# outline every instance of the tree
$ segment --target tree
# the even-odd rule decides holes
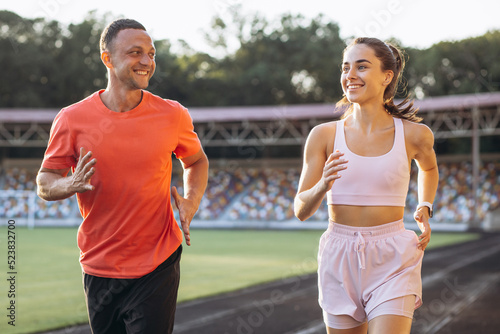
[[[341,97],[340,78],[340,63],[345,43],[339,36],[339,28],[335,23],[327,22],[320,16],[308,22],[301,16],[284,15],[278,24],[270,24],[266,19],[255,15],[251,21],[239,16],[236,9],[231,22],[225,22],[221,17],[215,17],[213,25],[216,29],[216,36],[212,40],[215,46],[226,47],[229,38],[224,35],[225,31],[235,32],[240,46],[237,51],[221,60],[216,70],[225,73],[226,85],[232,89],[226,90],[223,99],[218,104],[245,105],[285,104],[337,101]]]
[[[409,84],[419,97],[449,95],[497,91],[500,87],[500,66],[497,61],[500,57],[500,31],[491,31],[481,36],[453,42],[440,42],[425,50],[408,49],[410,60],[408,72]]]
[[[258,14],[243,17],[240,5],[231,5],[227,11],[227,15],[214,17],[206,37],[213,47],[216,56],[194,50],[184,41],[178,41],[180,51],[174,52],[170,40],[155,40],[157,69],[148,89],[161,96],[180,101],[187,106],[264,105],[337,102],[341,97],[340,67],[345,41],[340,38],[338,25],[322,16],[310,19],[297,15],[283,15],[278,20],[270,21]],[[47,21],[41,18],[27,19],[8,11],[0,11],[0,59],[4,66],[0,82],[0,107],[60,108],[78,101],[106,85],[106,70],[100,59],[99,44],[100,33],[110,20],[110,14],[100,16],[90,11],[81,23],[65,26],[56,21]],[[418,98],[443,95],[498,91],[500,83],[500,31],[492,31],[481,36],[453,42],[440,42],[424,50],[402,47],[408,54],[407,68],[403,74],[409,91]]]
[[[75,103],[91,94],[99,89],[105,88],[107,82],[106,75],[106,70],[100,58],[99,40],[101,33],[108,21],[106,16],[98,17],[94,11],[88,13],[83,22],[69,25],[62,41],[61,49],[55,60],[58,65],[61,76],[53,79],[57,81],[57,93],[51,105],[64,106]]]
[[[52,60],[57,55],[62,35],[61,29],[57,21],[46,22],[42,19],[25,19],[12,12],[0,11],[0,31],[1,35],[0,46],[1,50],[0,57],[4,72],[0,78],[0,107],[17,107],[21,106],[34,107],[43,107],[47,105],[47,93],[50,89],[49,73],[54,73],[56,69]]]
[[[0,107],[21,107],[44,108],[60,107],[74,103],[90,94],[98,87],[102,87],[105,82],[105,72],[99,57],[99,35],[104,26],[104,19],[99,20],[91,12],[82,23],[64,28],[56,21],[48,22],[41,18],[33,19],[25,19],[12,12],[0,11],[0,24],[2,37],[0,58],[4,67],[3,74],[0,79]]]

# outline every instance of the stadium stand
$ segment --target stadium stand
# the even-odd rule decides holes
[[[256,221],[297,222],[293,214],[293,200],[299,179],[301,154],[307,135],[315,125],[341,117],[342,111],[331,104],[307,105],[190,108],[195,128],[210,159],[211,164],[208,187],[195,219],[202,221],[245,221],[256,224]],[[439,159],[440,182],[436,199],[434,224],[461,224],[473,228],[479,227],[478,223],[495,210],[500,219],[499,201],[500,191],[500,160],[498,148],[490,152],[496,152],[492,158],[485,152],[481,152],[480,138],[488,136],[500,136],[500,92],[434,97],[414,101],[425,123],[434,132],[436,140],[442,143],[451,138],[470,138],[471,146],[470,152],[460,158]],[[36,170],[40,165],[40,160],[47,143],[51,124],[58,110],[52,109],[0,109],[0,218],[37,220],[36,225],[63,224],[78,224],[81,220],[75,197],[59,202],[44,202],[34,195]],[[417,202],[415,165],[413,168],[412,181],[407,202],[406,221],[412,221],[412,214]],[[326,222],[328,218],[326,203],[307,221],[316,222]],[[173,173],[173,184],[180,187],[182,178],[179,167]],[[267,160],[282,160],[279,166]],[[235,164],[225,163],[231,159],[241,161]],[[16,160],[34,160],[30,163],[24,163]],[[293,163],[282,162],[287,159],[295,159]]]
[[[0,217],[8,219],[27,218],[29,214],[30,206],[29,202],[31,198],[35,197],[35,206],[34,211],[36,219],[64,219],[80,217],[76,202],[76,197],[72,197],[61,201],[49,202],[44,201],[35,195],[36,185],[35,181],[37,170],[35,169],[12,167],[4,170],[0,170],[0,188],[3,189],[0,204]]]
[[[293,201],[296,191],[300,174],[300,167],[292,166],[287,168],[279,167],[269,167],[261,168],[241,167],[226,169],[222,167],[211,168],[209,174],[209,184],[195,219],[208,221],[222,219],[248,221],[262,220],[267,221],[285,221],[294,220]],[[434,223],[457,223],[466,222],[471,219],[473,209],[480,220],[485,219],[487,212],[500,208],[500,161],[490,161],[483,163],[480,172],[480,187],[478,191],[479,204],[475,205],[472,196],[472,184],[471,163],[466,161],[439,163],[440,179],[435,204]],[[35,182],[36,170],[14,167],[0,171],[0,185],[4,195],[0,204],[0,218],[26,218],[29,213],[29,196],[17,196],[18,191],[33,192],[36,186]],[[80,218],[75,196],[62,201],[48,202],[36,198],[35,216],[37,220]],[[413,164],[407,205],[407,218],[411,218],[412,210],[418,204],[417,191],[416,168]],[[324,221],[329,219],[325,202],[315,215],[309,219],[312,221]],[[182,172],[178,169],[173,172],[172,184],[182,193]]]

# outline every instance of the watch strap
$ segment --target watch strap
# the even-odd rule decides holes
[[[429,210],[429,216],[430,218],[433,217],[433,204],[429,202],[420,202],[417,206],[416,210],[417,210],[422,207],[427,207]]]

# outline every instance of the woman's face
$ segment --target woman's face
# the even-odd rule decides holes
[[[365,44],[355,44],[347,49],[344,54],[343,62],[342,66],[341,83],[344,94],[351,103],[356,103],[362,105],[370,104],[374,103],[379,104],[383,104],[383,98],[384,92],[387,86],[391,82],[393,75],[393,71],[382,71],[381,61],[377,58],[373,49]]]

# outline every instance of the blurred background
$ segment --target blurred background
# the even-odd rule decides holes
[[[157,69],[148,90],[163,97],[176,100],[188,107],[211,164],[209,187],[195,220],[205,226],[231,226],[239,224],[291,227],[298,223],[294,217],[292,204],[301,168],[302,151],[307,135],[314,125],[340,118],[341,113],[334,108],[342,93],[339,82],[342,51],[353,36],[368,35],[391,41],[406,50],[407,64],[399,98],[409,94],[420,108],[420,114],[435,133],[440,173],[440,184],[436,201],[435,227],[447,230],[495,229],[495,210],[499,208],[500,121],[500,26],[493,14],[500,4],[492,1],[479,1],[477,6],[450,9],[451,2],[410,4],[400,1],[360,1],[357,5],[323,4],[310,0],[307,5],[293,1],[284,8],[271,1],[265,8],[262,1],[247,2],[234,0],[186,1],[179,5],[157,4],[144,10],[116,2],[41,0],[5,4],[9,10],[0,10],[0,58],[3,69],[0,78],[0,213],[2,225],[10,219],[29,226],[77,226],[81,220],[75,197],[59,202],[44,202],[35,196],[35,177],[45,150],[52,120],[60,108],[78,101],[106,86],[106,71],[100,60],[98,45],[100,33],[106,24],[118,17],[136,18],[151,30],[157,50]],[[327,219],[326,205],[300,227],[324,227]],[[413,181],[407,203],[408,217],[417,204],[416,185]],[[176,164],[172,182],[180,184],[180,169]]]

